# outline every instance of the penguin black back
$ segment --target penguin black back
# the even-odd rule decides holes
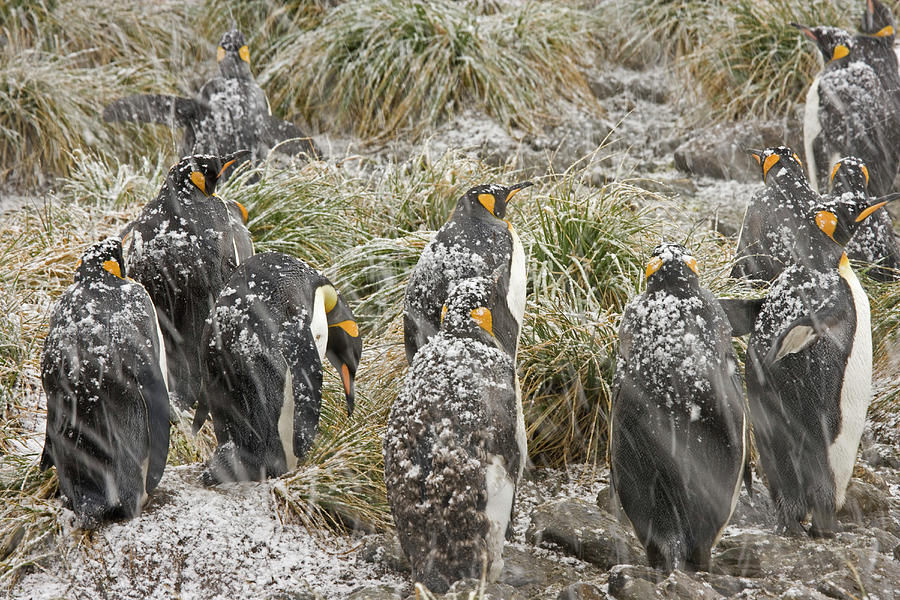
[[[42,382],[47,398],[47,426],[41,469],[56,465],[63,501],[77,514],[84,528],[93,528],[105,520],[137,515],[148,493],[157,486],[165,467],[169,437],[169,402],[165,376],[165,351],[153,304],[141,285],[126,279],[120,240],[111,237],[86,250],[75,273],[75,282],[60,297],[53,309],[41,359]]]
[[[742,384],[731,342],[731,327],[715,296],[698,284],[696,260],[685,247],[674,244],[662,244],[655,249],[647,268],[647,291],[629,302],[622,316],[610,428],[610,462],[613,487],[653,567],[669,570],[676,568],[709,570],[710,552],[734,510],[744,468],[746,440]]]

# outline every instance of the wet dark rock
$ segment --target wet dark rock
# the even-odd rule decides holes
[[[377,565],[389,570],[406,574],[410,572],[409,563],[396,536],[392,534],[372,534],[364,537],[361,545],[357,553],[357,559]]]
[[[475,579],[465,579],[456,582],[452,585],[446,594],[442,596],[442,600],[469,600],[469,594],[472,592],[481,592],[477,597],[484,600],[526,600],[526,597],[511,586],[499,583],[484,583]]]
[[[693,136],[676,149],[674,153],[675,166],[680,170],[696,176],[708,176],[723,179],[733,179],[746,182],[761,181],[758,165],[746,151],[749,148],[761,149],[770,146],[786,144],[800,154],[803,148],[802,141],[798,134],[802,129],[798,123],[787,121],[778,122],[753,123],[721,124],[696,131]]]
[[[355,590],[348,596],[348,600],[403,600],[403,596],[398,593],[391,587],[383,586],[370,586]]]
[[[838,515],[844,517],[849,517],[856,521],[860,521],[865,517],[873,515],[884,515],[889,513],[890,507],[890,499],[888,493],[868,483],[852,478],[846,492],[846,499],[843,507]]]
[[[643,561],[643,551],[634,536],[607,512],[586,502],[575,499],[565,499],[548,503],[537,507],[531,517],[531,524],[526,533],[526,539],[534,545],[555,544],[567,553],[606,569],[618,564],[634,564],[639,561]]]
[[[559,592],[556,600],[605,600],[609,597],[599,587],[593,584],[584,582],[579,582],[568,586]]]

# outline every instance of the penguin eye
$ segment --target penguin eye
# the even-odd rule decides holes
[[[206,179],[202,172],[196,171],[192,171],[190,175],[191,180],[197,188],[201,190],[205,195],[208,195],[206,188]]]
[[[242,60],[249,64],[250,60],[249,50],[248,46],[244,45],[239,50],[239,55]]]
[[[833,235],[836,229],[837,222],[837,218],[835,214],[829,211],[820,211],[816,213],[815,218],[816,225],[833,240]]]
[[[835,47],[832,57],[832,60],[837,60],[841,58],[845,57],[850,53],[849,49],[846,45],[840,44]]]
[[[480,307],[471,311],[470,315],[475,322],[483,329],[493,336],[492,323],[492,315],[490,310],[485,307]]]
[[[223,47],[219,46],[217,49],[217,62],[219,62],[224,59],[225,55],[225,50]]]
[[[648,278],[656,272],[662,266],[663,262],[661,258],[657,257],[653,257],[648,263],[645,272],[645,277]]]
[[[495,214],[494,210],[496,201],[495,197],[489,193],[483,193],[478,195],[478,201],[493,215]]]
[[[763,174],[764,178],[766,177],[768,172],[773,166],[779,162],[780,158],[779,154],[772,154],[766,158],[763,164]]]
[[[865,179],[866,186],[868,185],[869,181],[869,175],[867,167],[865,165],[861,165],[860,167],[862,172],[863,172]]]
[[[692,256],[684,256],[683,259],[686,264],[695,274],[699,275],[698,267],[696,259]]]
[[[840,161],[834,165],[830,178],[830,179],[832,183],[833,181],[841,166],[841,165]]]

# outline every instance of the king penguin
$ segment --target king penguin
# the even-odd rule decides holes
[[[211,485],[225,481],[256,480],[277,476],[296,467],[310,449],[317,432],[321,404],[322,362],[326,355],[341,375],[349,414],[354,404],[353,381],[362,350],[358,327],[348,306],[329,281],[317,271],[298,259],[277,252],[266,252],[254,256],[237,268],[218,298],[207,323],[201,340],[203,359],[203,396],[193,425],[196,432],[211,413],[218,446],[201,477],[204,484]]]
[[[891,124],[897,121],[892,101],[874,69],[862,60],[855,48],[857,41],[846,31],[832,27],[808,27],[793,23],[805,37],[815,42],[825,61],[825,66],[812,83],[806,97],[804,124],[804,144],[811,188],[823,193],[827,190],[830,168],[841,156],[856,155],[870,167],[872,193],[879,196],[889,193],[900,164],[900,147],[894,142],[895,132]]]
[[[425,584],[431,591],[442,592],[455,580],[485,575],[493,582],[502,570],[504,537],[510,522],[516,490],[525,455],[518,439],[518,413],[522,412],[516,386],[514,361],[493,333],[493,314],[507,303],[504,291],[492,278],[474,278],[451,283],[440,331],[418,350],[408,371],[403,390],[391,409],[384,441],[385,481],[391,510],[402,547],[411,564],[414,580]]]
[[[807,213],[818,200],[818,194],[811,189],[804,173],[802,164],[797,154],[785,146],[767,148],[763,151],[751,150],[751,154],[759,164],[765,187],[753,195],[746,211],[738,241],[735,263],[730,276],[771,281],[788,265],[795,261],[794,248],[799,225],[805,222]]]
[[[406,291],[404,315],[404,338],[407,360],[411,365],[416,352],[440,329],[440,311],[446,301],[447,291],[452,284],[472,277],[496,276],[507,302],[494,313],[494,334],[506,351],[514,358],[525,307],[525,254],[517,233],[509,221],[504,220],[508,203],[519,191],[532,185],[530,181],[507,186],[491,184],[473,187],[460,197],[453,213],[448,221],[427,245],[411,275]]]
[[[246,230],[242,225],[238,229],[228,204],[215,194],[217,182],[247,152],[239,152],[222,157],[199,155],[183,158],[170,169],[156,199],[145,206],[126,236],[130,244],[127,254],[128,273],[146,288],[158,311],[165,336],[171,389],[176,392],[176,404],[187,409],[196,403],[199,385],[199,341],[204,323],[215,300],[236,267],[249,257],[252,247],[248,234],[243,242],[240,237]]]
[[[812,513],[811,536],[833,535],[836,511],[842,507],[872,394],[872,347],[869,303],[843,249],[859,225],[885,203],[871,204],[858,196],[825,200],[808,215],[807,259],[790,266],[773,283],[755,321],[748,345],[746,375],[748,396],[759,459],[779,518],[779,530],[794,534],[802,532],[801,522]]]
[[[315,159],[321,153],[311,139],[292,123],[273,117],[265,93],[255,81],[250,68],[250,53],[242,33],[236,29],[227,32],[221,37],[217,51],[219,75],[204,84],[196,98],[191,99],[172,96],[147,94],[130,96],[113,102],[104,108],[103,119],[108,122],[131,121],[162,124],[185,130],[179,153],[182,156],[197,154],[224,155],[244,148],[252,152],[241,160],[260,161],[273,148],[288,154],[305,154]]]
[[[888,93],[895,103],[900,101],[900,61],[894,46],[896,36],[894,16],[890,7],[878,0],[866,0],[866,5],[855,42],[856,48],[862,59],[872,67]]]
[[[656,247],[646,269],[647,290],[627,304],[619,328],[619,346],[610,422],[610,462],[613,487],[653,567],[670,571],[674,569],[709,570],[711,549],[718,540],[736,506],[747,454],[747,431],[742,380],[731,342],[731,326],[717,299],[698,283],[696,258],[682,245],[666,243]]]
[[[868,272],[874,279],[882,281],[895,281],[900,275],[900,252],[888,211],[877,211],[859,225],[845,248],[849,259],[874,265]],[[835,164],[831,172],[832,188],[829,196],[836,201],[867,203],[872,201],[867,192],[869,177],[868,170],[865,164],[855,157],[845,157]],[[891,194],[883,199],[893,198]]]
[[[71,285],[54,305],[41,359],[41,379],[47,399],[46,437],[40,465],[42,471],[55,464],[64,503],[75,512],[83,528],[91,529],[108,519],[133,517],[139,513],[150,492],[159,484],[165,466],[169,440],[169,405],[164,344],[153,303],[142,286],[127,278],[119,239],[109,238],[90,247],[82,256]]]

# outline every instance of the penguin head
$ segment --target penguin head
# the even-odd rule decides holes
[[[747,150],[758,164],[761,170],[763,181],[767,183],[770,175],[775,176],[784,171],[804,180],[806,179],[802,163],[799,156],[792,150],[785,146],[779,146],[775,147],[770,147],[763,150]]]
[[[869,173],[867,168],[863,161],[853,156],[843,158],[836,162],[832,170],[830,177],[832,189],[831,194],[837,196],[847,193],[867,195],[867,188],[869,180]]]
[[[477,277],[463,280],[452,286],[449,290],[446,303],[442,308],[441,331],[454,337],[462,337],[471,338],[492,346],[498,346],[493,329],[493,312],[498,303],[497,285],[491,278]]]
[[[804,36],[814,42],[815,42],[822,55],[825,64],[848,57],[853,47],[854,42],[850,33],[840,28],[825,26],[809,27],[795,23],[790,24],[799,29]]]
[[[120,238],[110,237],[92,245],[84,252],[77,265],[74,280],[78,282],[84,279],[95,279],[102,276],[106,278],[115,277],[123,280],[126,276],[126,271],[121,242]]]
[[[456,210],[473,216],[492,217],[504,220],[508,203],[520,190],[533,185],[529,180],[509,186],[504,186],[493,184],[475,186],[466,192],[458,201]]]
[[[228,171],[248,157],[250,153],[248,150],[241,150],[224,156],[204,155],[196,155],[184,157],[170,169],[166,179],[166,184],[181,199],[200,198],[214,195],[217,183]]]
[[[328,336],[326,350],[326,357],[336,370],[340,373],[345,393],[348,415],[352,415],[355,404],[355,376],[360,360],[362,349],[362,343],[358,325],[350,308],[343,296],[328,283],[325,287],[325,305],[328,327]]]
[[[889,38],[895,35],[894,22],[894,18],[891,8],[878,0],[867,0],[865,9],[859,29],[860,33],[867,35],[878,37]]]
[[[900,197],[900,194],[892,194],[883,198],[871,199],[864,195],[843,194],[838,196],[832,195],[813,210],[813,219],[817,227],[835,242],[844,247],[849,241],[862,222],[890,201]]]
[[[689,249],[679,244],[664,242],[654,248],[645,270],[648,291],[653,291],[664,288],[669,289],[675,288],[692,289],[699,287],[698,270],[697,262],[692,253]]]
[[[223,34],[217,48],[217,61],[221,75],[227,79],[248,78],[252,77],[250,65],[249,49],[241,32],[237,28]]]

